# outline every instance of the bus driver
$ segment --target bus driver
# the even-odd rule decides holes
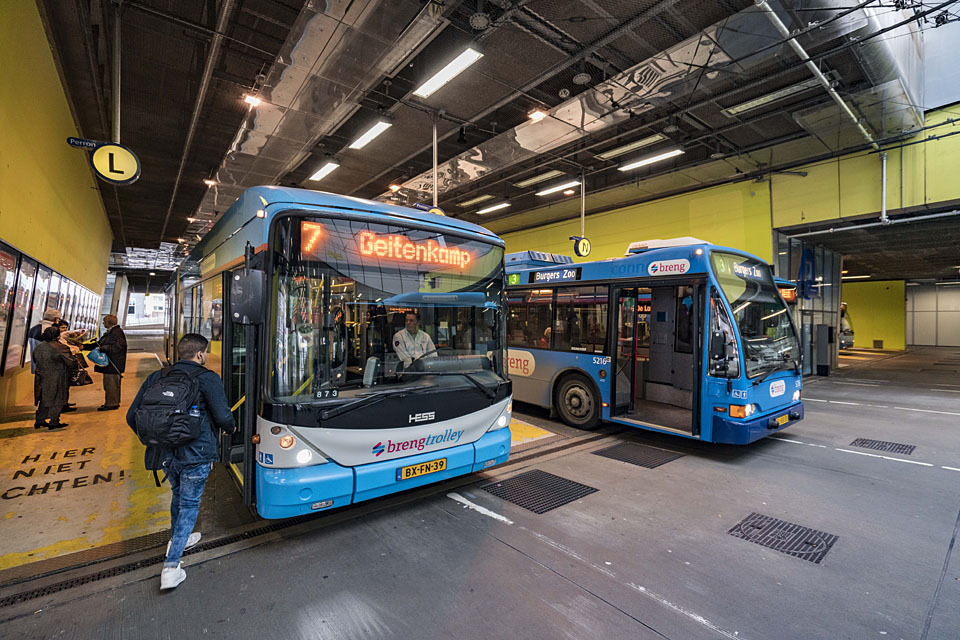
[[[420,315],[416,310],[405,312],[405,328],[398,331],[394,336],[393,341],[394,349],[405,368],[409,368],[413,361],[425,357],[436,357],[436,348],[430,336],[419,328]]]

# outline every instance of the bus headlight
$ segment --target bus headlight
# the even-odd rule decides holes
[[[284,449],[288,449],[294,446],[296,442],[295,437],[288,435],[280,438],[278,443],[280,447]]]
[[[313,456],[312,452],[308,449],[304,449],[299,451],[296,455],[296,461],[301,464],[309,463]]]
[[[498,428],[502,428],[506,426],[508,421],[507,416],[505,415],[500,415],[497,420],[497,424]]]
[[[729,410],[729,416],[736,418],[746,418],[751,416],[756,412],[757,408],[755,404],[750,404],[746,405],[730,405]]]
[[[793,396],[793,401],[795,402],[800,400],[801,396],[801,392],[799,389],[794,391]]]

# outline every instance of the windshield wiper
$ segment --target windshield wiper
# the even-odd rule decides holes
[[[792,365],[788,367],[784,366],[777,366],[764,373],[761,377],[753,381],[754,386],[758,385],[765,381],[768,377],[774,373],[781,371],[787,371],[791,370],[795,372],[799,372],[799,368],[796,364],[792,364]]]
[[[429,375],[446,376],[455,375],[462,376],[483,392],[486,397],[490,400],[494,400],[502,382],[498,381],[496,389],[492,391],[483,383],[469,374],[476,373],[480,373],[485,370],[481,370],[463,371],[406,371],[400,372],[400,375]]]
[[[431,385],[422,385],[418,386],[374,392],[355,401],[321,412],[320,416],[322,420],[327,420],[342,415],[351,411],[377,403],[388,397],[420,393],[427,390],[436,389]]]

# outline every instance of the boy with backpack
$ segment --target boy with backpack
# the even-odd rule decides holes
[[[142,385],[126,415],[127,422],[145,446],[145,465],[148,470],[153,470],[158,487],[157,471],[162,470],[171,487],[171,537],[161,575],[161,590],[174,588],[184,581],[187,576],[180,563],[182,551],[199,543],[200,532],[192,533],[198,514],[202,493],[213,462],[218,456],[218,440],[214,428],[231,434],[236,426],[219,375],[203,366],[208,342],[202,335],[190,333],[183,336],[177,346],[178,361],[172,366],[152,373]]]

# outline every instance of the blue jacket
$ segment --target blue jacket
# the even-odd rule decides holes
[[[199,406],[203,424],[200,437],[185,445],[174,449],[165,449],[147,446],[145,453],[145,464],[147,469],[161,469],[168,468],[174,460],[181,466],[211,462],[218,459],[218,439],[214,429],[219,429],[226,433],[233,433],[236,425],[229,406],[220,376],[213,371],[207,370],[196,377],[200,388]],[[159,370],[152,373],[141,386],[126,415],[127,424],[134,429],[136,412],[139,407],[145,390],[159,378],[164,370]],[[189,360],[180,360],[172,367],[189,371],[203,366]]]

